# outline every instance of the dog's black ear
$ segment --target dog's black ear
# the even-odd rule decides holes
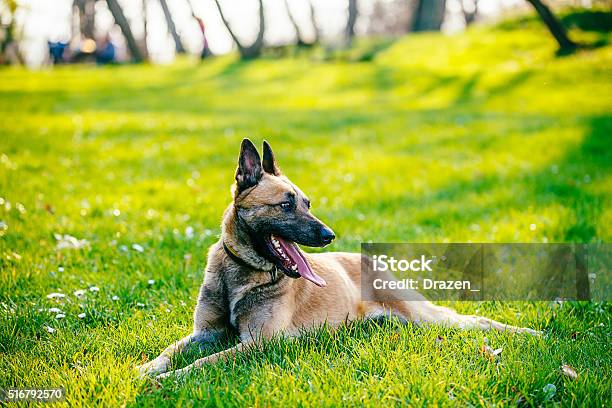
[[[255,146],[250,140],[245,138],[242,142],[238,166],[235,177],[238,189],[238,193],[257,184],[263,175],[261,160]]]
[[[281,172],[276,163],[274,155],[272,150],[268,142],[264,140],[263,145],[263,160],[262,162],[264,171],[267,173],[272,174],[276,176],[280,176]]]

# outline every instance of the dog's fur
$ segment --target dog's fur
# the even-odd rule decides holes
[[[271,257],[263,238],[273,235],[307,246],[326,246],[334,237],[332,231],[309,212],[310,203],[302,191],[280,172],[270,146],[264,141],[263,162],[252,143],[246,138],[242,143],[233,195],[233,201],[223,215],[221,239],[210,248],[203,285],[200,290],[194,316],[193,333],[166,348],[159,357],[139,367],[141,373],[160,377],[185,373],[193,369],[246,350],[275,335],[298,336],[301,330],[324,324],[337,326],[351,320],[393,316],[404,322],[431,323],[462,328],[490,329],[537,334],[534,330],[506,325],[483,317],[462,315],[448,308],[437,306],[425,300],[415,301],[361,301],[360,281],[361,256],[354,253],[301,253],[314,273],[325,281],[300,279],[296,269],[283,268],[282,260]],[[181,352],[190,344],[217,341],[231,334],[238,334],[240,342],[237,346],[201,359],[182,369],[168,372],[172,355]]]

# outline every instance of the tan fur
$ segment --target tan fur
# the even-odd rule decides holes
[[[314,272],[325,279],[327,286],[322,288],[302,278],[294,279],[286,276],[253,249],[248,236],[238,225],[236,211],[236,205],[254,211],[256,216],[273,218],[275,210],[263,205],[276,203],[282,200],[284,194],[292,191],[303,196],[302,192],[284,176],[264,174],[258,184],[235,195],[235,201],[224,213],[221,239],[210,248],[204,279],[195,309],[193,333],[168,347],[160,356],[140,367],[141,373],[165,376],[186,373],[195,368],[241,352],[247,352],[273,336],[297,336],[302,330],[326,324],[337,326],[355,319],[394,316],[403,321],[419,323],[432,323],[467,329],[491,329],[538,334],[531,329],[514,327],[482,317],[461,315],[448,308],[437,306],[425,300],[384,302],[380,301],[361,302],[361,256],[353,253],[330,253],[304,254]],[[168,372],[172,355],[181,352],[192,343],[215,341],[235,332],[241,340],[237,346],[201,359],[182,369]],[[251,268],[239,264],[224,251],[223,242],[230,246]]]

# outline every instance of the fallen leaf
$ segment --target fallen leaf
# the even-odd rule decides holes
[[[481,346],[480,350],[481,354],[482,354],[491,361],[495,360],[503,351],[503,348],[494,349],[486,344],[485,344]]]
[[[563,375],[571,379],[575,379],[579,376],[578,375],[575,369],[572,367],[566,364],[563,364],[561,367],[561,371]]]

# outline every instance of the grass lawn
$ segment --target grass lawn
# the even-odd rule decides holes
[[[455,308],[546,332],[542,338],[389,324],[379,327],[360,321],[334,332],[322,327],[298,340],[269,342],[263,351],[210,366],[185,379],[160,383],[139,379],[132,368],[190,332],[193,307],[202,278],[207,248],[218,239],[221,214],[228,203],[240,140],[248,136],[259,145],[264,138],[271,142],[283,171],[312,198],[314,213],[334,229],[339,238],[327,250],[358,251],[360,242],[610,242],[612,235],[612,47],[604,47],[557,59],[553,39],[537,23],[518,28],[478,27],[452,38],[436,34],[413,35],[397,41],[361,62],[348,60],[317,61],[307,56],[240,62],[230,55],[201,63],[184,60],[169,66],[68,67],[32,72],[19,69],[0,69],[0,387],[64,386],[70,405],[272,405],[485,405],[548,404],[604,406],[612,401],[611,309],[609,303],[461,303]],[[88,241],[83,249],[58,249],[58,238],[66,234]],[[586,41],[609,38],[607,34],[574,30],[571,35]],[[504,349],[494,361],[479,352],[486,338],[491,347]],[[561,364],[570,364],[579,374],[575,381],[560,374]],[[179,367],[197,359],[196,351],[174,362]],[[51,293],[65,293],[65,298],[48,299]],[[220,343],[204,353],[227,347]]]

